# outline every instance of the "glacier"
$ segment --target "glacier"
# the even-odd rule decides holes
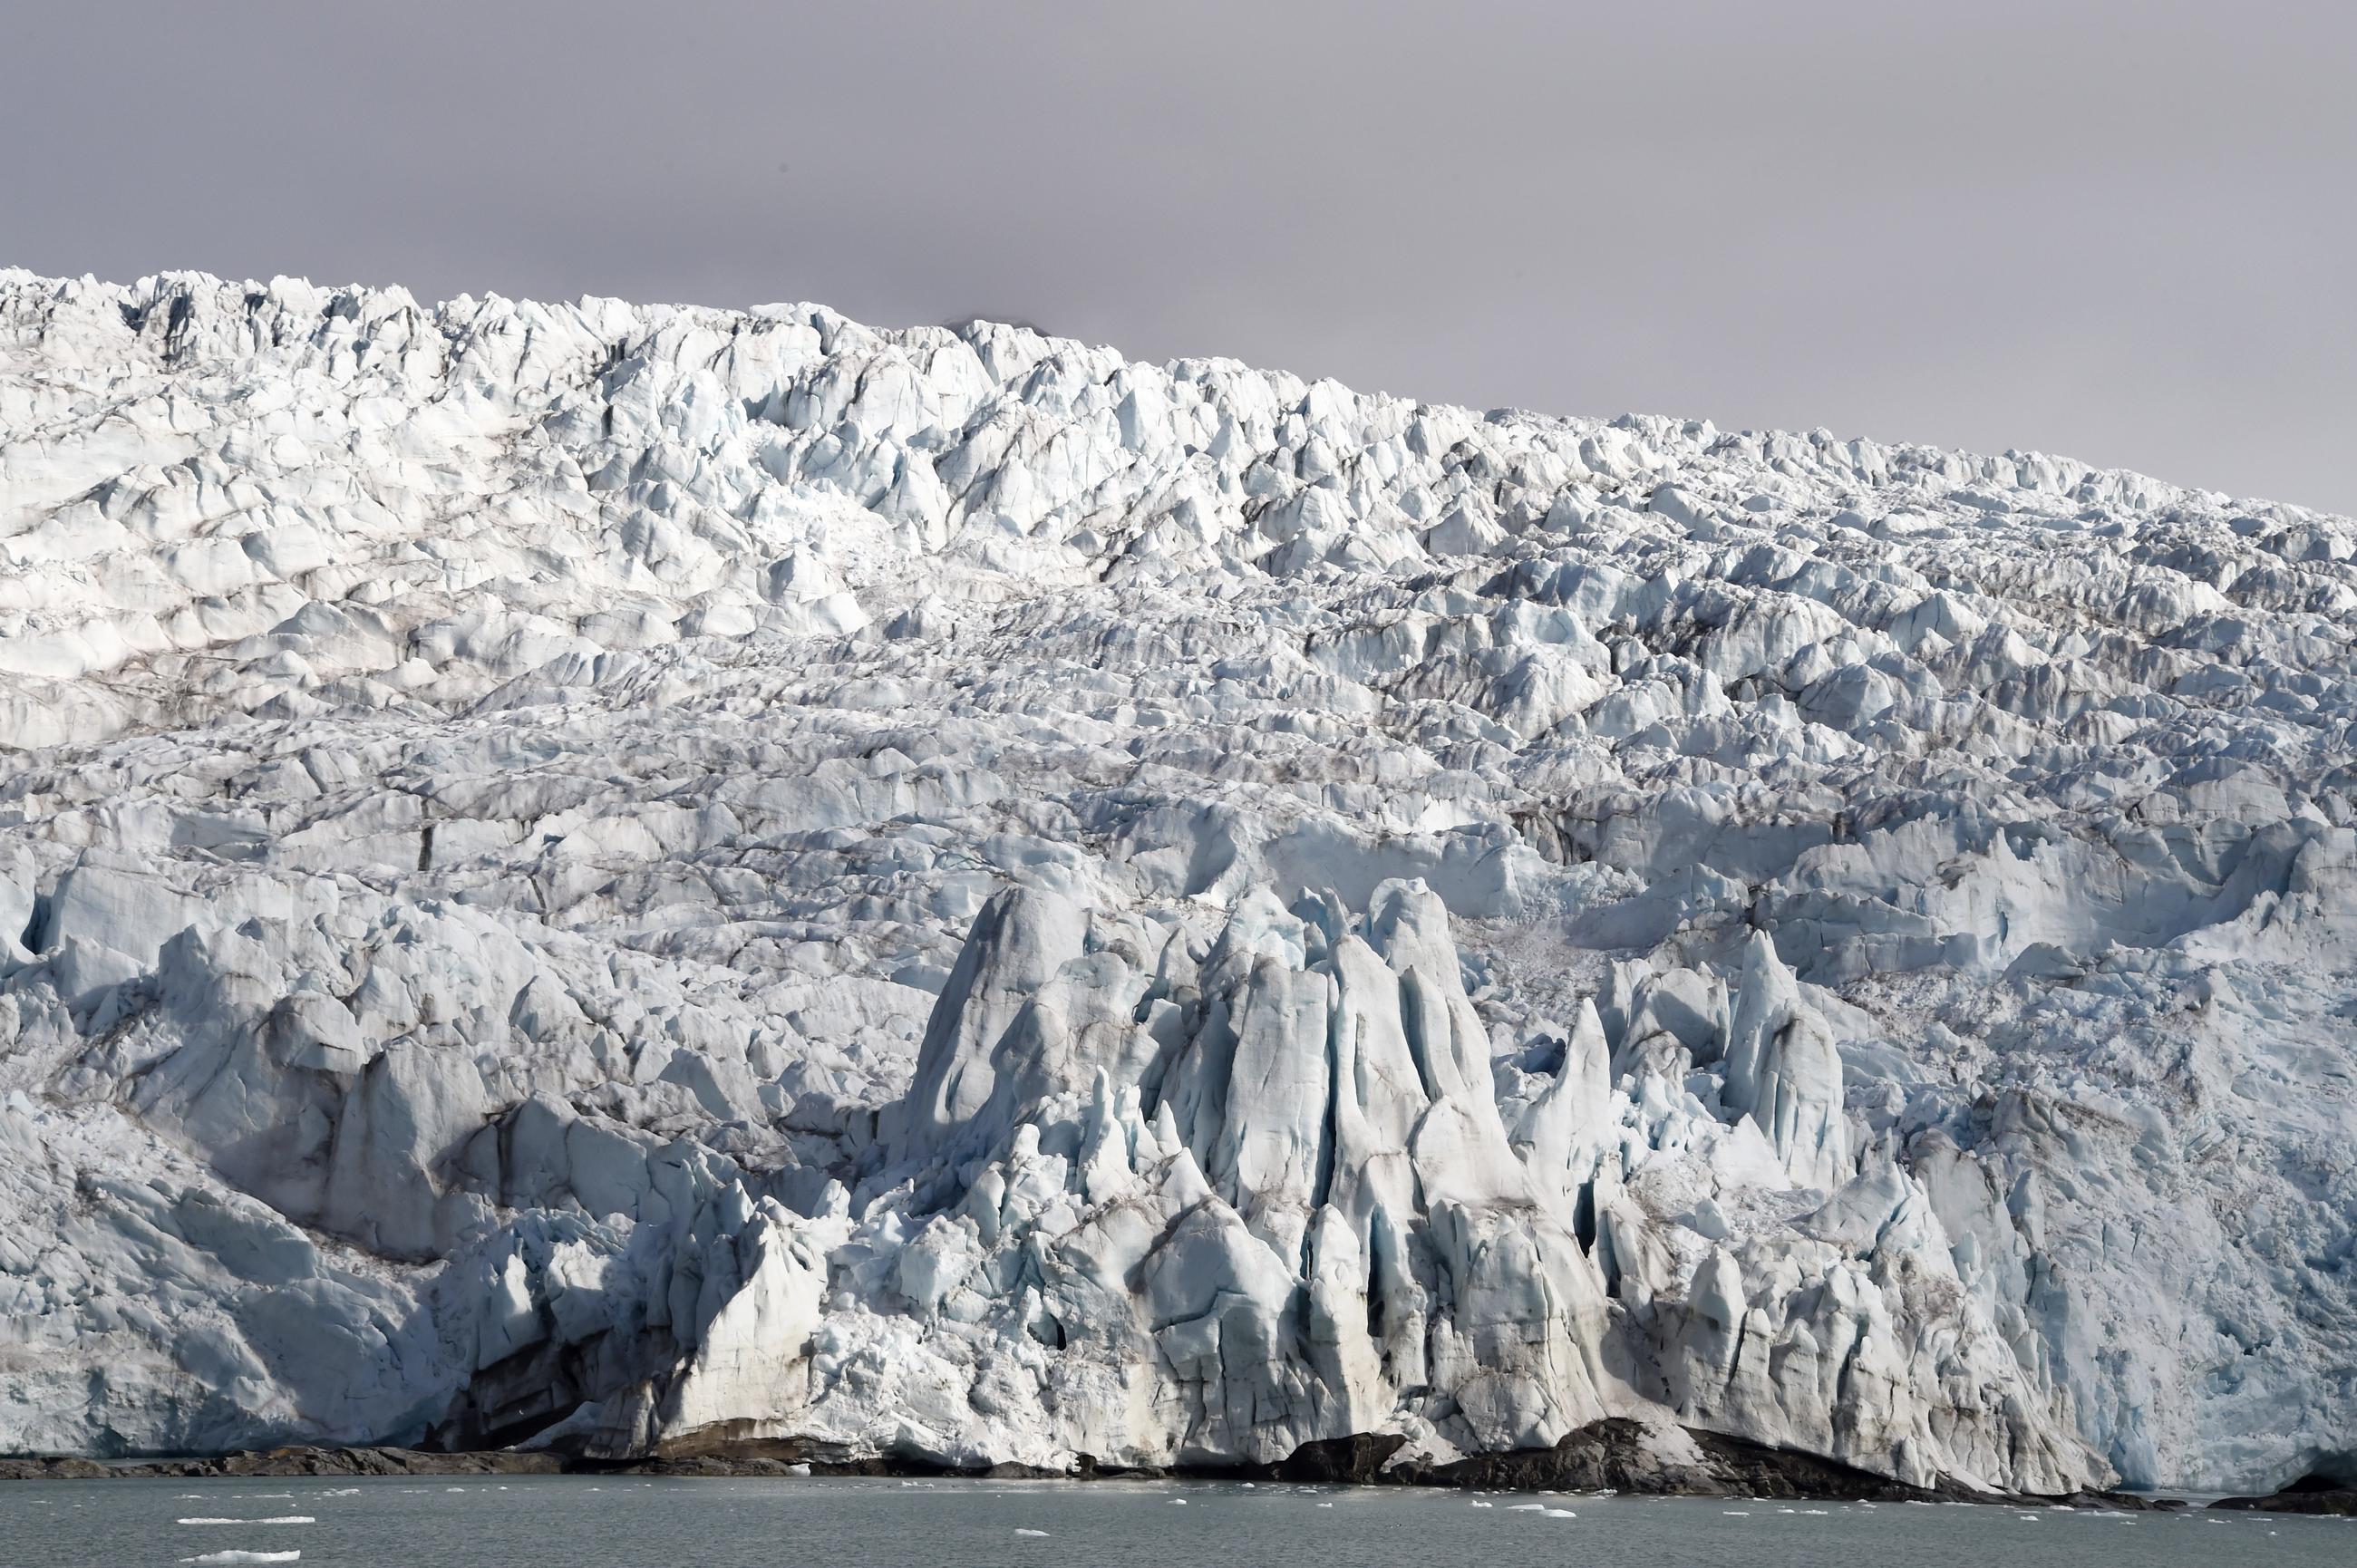
[[[0,1453],[188,1455],[291,1443],[532,1448],[593,1461],[735,1453],[1044,1468],[1252,1466],[1370,1434],[1419,1464],[1548,1446],[1605,1421],[1637,1423],[1670,1462],[1701,1432],[1823,1456],[1910,1483],[2056,1494],[2110,1484],[2250,1489],[2357,1469],[2357,525],[2047,456],[1437,406],[1204,359],[1154,365],[1004,324],[872,330],[823,308],[546,304],[170,274],[123,285],[3,272],[0,300]]]

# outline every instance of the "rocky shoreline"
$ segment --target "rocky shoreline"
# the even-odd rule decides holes
[[[1067,1473],[1018,1465],[960,1467],[909,1456],[832,1457],[791,1439],[747,1443],[617,1461],[512,1449],[437,1452],[387,1446],[288,1446],[220,1455],[108,1461],[81,1457],[0,1457],[0,1480],[538,1475],[622,1475],[705,1477],[892,1476],[984,1479],[1232,1479],[1315,1485],[1420,1486],[1489,1491],[1615,1492],[1636,1495],[1889,1502],[1943,1501],[2154,1510],[2185,1509],[2182,1499],[2104,1491],[2050,1498],[1983,1491],[1953,1483],[1926,1489],[1815,1455],[1697,1430],[1679,1429],[1689,1447],[1665,1454],[1658,1429],[1615,1417],[1570,1433],[1552,1447],[1480,1455],[1444,1464],[1392,1463],[1405,1440],[1394,1434],[1363,1434],[1308,1444],[1275,1464],[1141,1467],[1105,1464],[1086,1455]],[[2356,1494],[2312,1489],[2267,1498],[2226,1499],[2214,1507],[2341,1513]]]
[[[2276,1493],[2263,1496],[2232,1497],[2217,1500],[2209,1506],[2220,1509],[2357,1518],[2357,1486],[2313,1474],[2294,1482]]]

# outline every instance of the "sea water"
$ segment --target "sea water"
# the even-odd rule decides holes
[[[639,1478],[616,1477],[0,1482],[0,1563],[11,1568],[128,1568],[194,1563],[296,1562],[299,1568],[978,1568],[1135,1563],[1158,1568],[1354,1568],[1397,1563],[1512,1568],[1594,1563],[1618,1568],[1894,1568],[1964,1563],[1998,1568],[2163,1568],[2171,1565],[2357,1564],[2357,1522],[2299,1517],[2204,1512],[2126,1514],[2051,1509],[1574,1496],[1230,1484]]]

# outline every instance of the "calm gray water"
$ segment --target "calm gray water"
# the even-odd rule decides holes
[[[1495,1496],[1485,1509],[1458,1492],[1199,1485],[510,1477],[219,1482],[135,1481],[0,1483],[0,1563],[11,1568],[145,1568],[225,1552],[300,1552],[299,1568],[973,1568],[1135,1563],[1163,1568],[1356,1568],[1390,1561],[1492,1568],[1594,1563],[1618,1568],[1835,1568],[1972,1564],[1976,1568],[2080,1568],[2357,1563],[2357,1526],[2345,1521],[2258,1516],[2122,1516],[1987,1508]],[[312,1524],[182,1524],[182,1519],[255,1519],[311,1515]],[[1512,1509],[1533,1500],[1576,1512],[1572,1519]]]

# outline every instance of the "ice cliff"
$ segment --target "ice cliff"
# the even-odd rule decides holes
[[[1155,366],[1003,325],[879,332],[820,309],[545,305],[174,275],[122,286],[3,273],[0,301],[0,1450],[181,1453],[281,1441],[539,1444],[598,1456],[794,1440],[817,1452],[1060,1466],[1265,1462],[1318,1438],[1395,1433],[1420,1456],[1543,1445],[1608,1415],[1728,1433],[1905,1477],[2048,1491],[2107,1481],[2252,1488],[2357,1464],[2357,527],[2030,453],[1994,457],[1632,416],[1606,424],[1426,405],[1209,360]]]

